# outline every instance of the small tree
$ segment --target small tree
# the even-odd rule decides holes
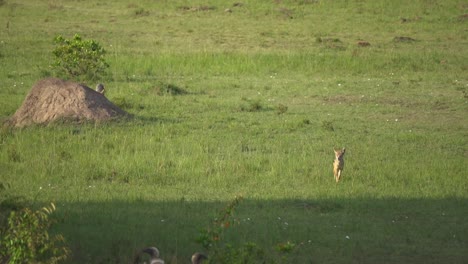
[[[106,70],[109,66],[103,57],[106,53],[105,49],[100,44],[94,40],[84,40],[76,33],[72,39],[66,39],[60,35],[55,38],[54,41],[57,45],[53,52],[55,56],[55,61],[52,66],[60,76],[82,80],[96,81],[101,78],[106,74]]]

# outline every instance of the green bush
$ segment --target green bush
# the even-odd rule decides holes
[[[76,33],[72,39],[65,39],[62,35],[57,36],[54,40],[57,45],[53,52],[55,56],[55,61],[52,66],[60,77],[82,80],[95,81],[100,79],[106,75],[106,71],[109,66],[103,57],[106,53],[105,49],[100,44],[94,40],[84,40]]]
[[[0,249],[0,263],[8,263],[12,264],[21,263],[58,263],[66,259],[69,254],[69,249],[63,245],[65,240],[61,235],[49,236],[48,231],[52,223],[48,216],[55,211],[55,205],[51,204],[49,207],[45,207],[39,210],[35,211],[25,208],[18,211],[11,211],[10,215],[8,219],[6,228],[1,230]]]

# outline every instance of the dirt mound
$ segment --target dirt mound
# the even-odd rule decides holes
[[[43,124],[58,120],[87,121],[104,121],[120,117],[128,116],[128,113],[122,110],[109,101],[104,95],[84,85],[73,82],[61,80],[56,78],[47,78],[37,82],[32,88],[22,105],[8,121],[9,124],[16,127],[22,127],[33,124]]]

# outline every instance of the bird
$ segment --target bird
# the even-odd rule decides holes
[[[164,260],[159,257],[160,254],[158,249],[155,247],[149,247],[144,249],[137,255],[135,259],[134,264],[136,264],[140,263],[140,256],[144,253],[148,254],[150,257],[149,263],[145,262],[143,263],[146,264],[165,264]],[[202,264],[202,262],[208,258],[205,254],[197,252],[192,255],[191,259],[191,263],[194,264]]]
[[[105,89],[103,84],[99,83],[100,84],[97,84],[95,91],[103,95],[105,94]]]
[[[192,263],[193,264],[201,264],[204,260],[208,259],[208,257],[202,253],[197,252],[193,254],[191,259]]]
[[[144,253],[148,254],[150,256],[150,260],[149,264],[163,264],[165,263],[164,260],[159,257],[159,250],[155,247],[149,247],[144,249],[143,249],[138,255],[134,263],[139,263],[141,254]],[[144,263],[146,264],[146,262]]]

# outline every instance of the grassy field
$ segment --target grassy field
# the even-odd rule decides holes
[[[223,0],[201,1],[38,1],[0,0],[0,119],[5,120],[17,110],[36,80],[52,75],[54,36],[72,37],[76,33],[87,39],[95,39],[108,51],[109,75],[105,81],[108,98],[135,116],[130,120],[105,124],[57,124],[19,129],[2,128],[0,135],[0,183],[8,187],[2,193],[37,208],[54,201],[57,206],[55,232],[63,234],[73,253],[68,263],[130,263],[135,253],[145,246],[156,245],[167,263],[188,263],[191,253],[204,250],[195,242],[201,228],[206,227],[219,210],[237,196],[245,197],[234,214],[239,224],[226,232],[224,240],[236,246],[252,241],[270,253],[278,243],[289,241],[298,245],[283,263],[468,263],[468,66],[468,4],[464,1],[390,1],[372,0],[350,1],[292,0],[231,2]],[[332,175],[333,148],[347,147],[343,182],[336,184]]]

